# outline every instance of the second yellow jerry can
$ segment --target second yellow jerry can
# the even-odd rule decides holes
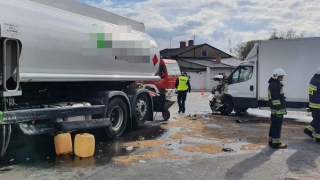
[[[84,133],[82,134],[78,134],[75,136],[74,145],[74,149],[75,155],[79,156],[84,158],[93,156],[95,149],[95,140],[94,136],[88,133]]]

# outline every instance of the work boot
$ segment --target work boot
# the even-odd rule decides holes
[[[307,128],[305,128],[303,132],[307,135],[312,138],[314,138],[314,136],[312,134],[314,133]]]
[[[179,115],[181,112],[182,111],[178,111]]]
[[[287,145],[282,143],[275,143],[277,144],[273,143],[272,146],[272,147],[277,149],[280,148],[284,148],[282,149],[287,148]]]

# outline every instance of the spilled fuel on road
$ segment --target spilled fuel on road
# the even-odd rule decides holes
[[[130,132],[129,130],[119,138],[114,140],[107,139],[103,129],[86,131],[95,135],[95,152],[93,157],[83,158],[78,157],[73,154],[60,155],[58,156],[55,154],[54,137],[50,136],[31,136],[25,135],[19,132],[19,129],[14,129],[14,132],[6,154],[0,161],[0,171],[10,171],[11,166],[19,164],[19,165],[30,166],[60,166],[83,167],[95,165],[104,164],[111,162],[112,158],[116,156],[124,156],[136,151],[137,147],[128,148],[121,144],[142,140],[152,140],[157,138],[164,134],[166,130],[161,128],[160,124],[147,124],[143,127]],[[71,133],[72,139],[74,139],[76,133]]]

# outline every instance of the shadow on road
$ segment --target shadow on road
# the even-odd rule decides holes
[[[290,172],[303,172],[313,170],[317,171],[319,170],[318,166],[315,161],[319,158],[320,154],[320,143],[315,142],[310,139],[311,140],[304,141],[300,141],[299,144],[293,144],[293,145],[289,147],[298,150],[288,158],[287,157],[286,163]]]
[[[243,161],[237,164],[227,171],[225,178],[227,180],[242,179],[244,174],[250,171],[255,168],[259,167],[262,164],[269,160],[271,156],[276,150],[269,147],[265,147],[265,148],[261,150],[261,152],[250,158],[246,159]]]

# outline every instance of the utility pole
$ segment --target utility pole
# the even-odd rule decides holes
[[[170,38],[170,50],[171,48],[171,36]]]
[[[195,44],[195,34],[194,36],[194,46]]]
[[[229,37],[229,48],[231,54],[232,52],[231,45],[231,41]]]
[[[195,34],[194,36],[194,40],[193,45],[195,45]],[[194,58],[195,56],[195,47],[194,49]]]

